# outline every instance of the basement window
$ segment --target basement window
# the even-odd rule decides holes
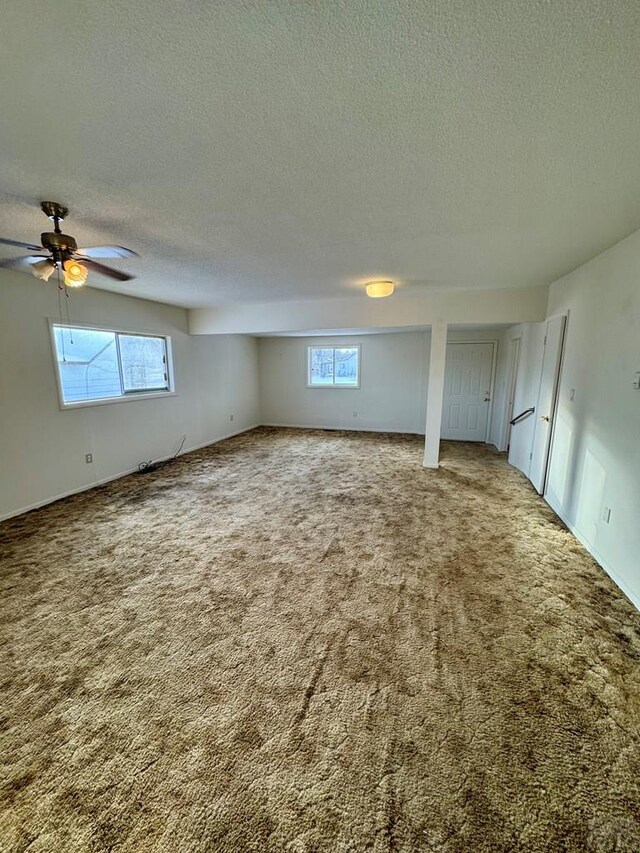
[[[307,387],[314,388],[359,388],[360,380],[360,345],[354,346],[308,347],[308,360]]]
[[[74,326],[51,323],[51,327],[60,399],[62,407],[94,405],[173,393],[170,339],[165,336],[133,333],[82,326]]]

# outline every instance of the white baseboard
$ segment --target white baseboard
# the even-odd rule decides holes
[[[635,607],[640,611],[640,596],[626,584],[612,568],[608,562],[593,546],[588,543],[574,525],[569,522],[564,513],[551,503],[545,496],[545,500],[552,509],[575,537],[585,548]]]
[[[375,427],[326,425],[317,425],[281,423],[263,423],[261,426],[279,428],[302,429],[336,431],[370,432],[421,435],[424,436],[424,432],[408,429],[392,429]]]
[[[393,429],[377,427],[324,425],[305,425],[289,423],[263,423],[261,426],[279,428],[302,429],[307,429],[335,431],[373,432],[394,434],[408,434],[425,437],[424,431],[411,429]],[[496,447],[499,452],[503,452],[493,442],[487,441],[478,441],[477,444],[485,444]]]
[[[84,492],[137,472],[140,469],[137,466],[99,480],[93,481],[89,484],[64,492],[10,512],[0,516],[0,522],[23,514],[70,496]],[[217,443],[257,428],[261,424],[254,424],[249,426],[199,444],[187,447],[179,455],[181,456],[194,451]],[[172,458],[173,454],[153,460],[155,462],[161,462]]]

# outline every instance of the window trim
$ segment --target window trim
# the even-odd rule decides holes
[[[361,386],[361,363],[362,347],[361,343],[335,343],[320,343],[307,345],[306,372],[306,388],[316,390],[359,390]],[[344,348],[351,349],[357,349],[358,353],[358,363],[357,384],[337,384],[335,383],[322,385],[320,384],[311,384],[311,349],[342,349]]]
[[[47,318],[58,397],[59,409],[64,410],[121,403],[156,398],[176,396],[172,343],[171,337],[168,333],[149,330],[140,331],[129,328],[113,327],[72,321],[68,322],[49,317]],[[60,372],[58,366],[58,356],[55,335],[55,327],[93,330],[125,335],[160,338],[164,339],[167,362],[168,390],[133,391],[125,392],[123,387],[121,396],[69,402],[65,402]],[[119,347],[117,336],[115,345]],[[122,377],[120,377],[121,384],[122,388]]]

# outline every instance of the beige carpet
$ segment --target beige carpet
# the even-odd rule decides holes
[[[640,616],[504,457],[483,446],[446,444],[439,472],[421,469],[421,439],[405,436],[261,429],[196,453],[157,474],[127,478],[0,525],[2,544],[1,851],[271,851],[353,853],[363,851],[640,851]]]

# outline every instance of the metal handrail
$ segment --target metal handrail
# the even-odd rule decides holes
[[[526,417],[526,416],[535,412],[535,407],[530,407],[511,420],[510,423],[512,426],[517,424],[521,420]]]

